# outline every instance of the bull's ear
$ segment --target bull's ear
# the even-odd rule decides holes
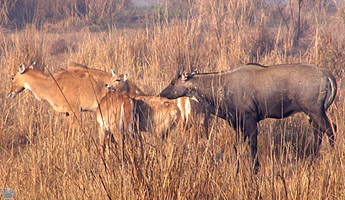
[[[123,77],[123,81],[127,81],[128,79],[128,74],[124,74]]]
[[[22,64],[19,66],[18,73],[23,74],[24,73],[26,69],[25,64]]]
[[[198,74],[198,69],[194,69],[192,73],[190,74],[193,75]]]
[[[178,66],[177,70],[176,71],[175,78],[179,78],[182,74],[184,71],[184,67]]]
[[[113,69],[111,69],[112,77],[114,77],[116,75]]]
[[[181,80],[183,81],[187,81],[190,77],[190,74],[186,72],[183,72],[181,76]]]

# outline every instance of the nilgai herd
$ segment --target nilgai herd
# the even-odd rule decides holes
[[[179,70],[168,86],[157,96],[151,96],[144,93],[133,81],[129,80],[127,74],[116,74],[90,68],[81,64],[73,63],[69,64],[67,69],[49,76],[38,70],[34,70],[34,63],[30,66],[20,65],[18,71],[11,79],[11,88],[8,96],[12,98],[25,89],[30,90],[38,100],[44,99],[52,106],[55,111],[65,113],[70,126],[81,121],[81,112],[87,111],[96,112],[100,143],[104,151],[106,144],[106,138],[112,137],[117,143],[123,135],[134,135],[140,131],[147,132],[166,139],[168,132],[179,130],[183,139],[188,132],[190,141],[197,123],[203,127],[203,134],[208,138],[209,115],[212,114],[225,120],[235,129],[238,137],[242,133],[242,140],[247,140],[251,148],[251,154],[253,162],[253,169],[256,173],[259,168],[259,162],[257,156],[257,138],[258,132],[257,123],[266,118],[273,118],[280,119],[298,112],[305,112],[314,128],[314,153],[317,154],[322,138],[323,132],[327,134],[330,143],[333,147],[336,127],[327,117],[326,112],[336,97],[337,85],[335,78],[327,70],[310,65],[300,64],[286,64],[267,66],[251,63],[239,67],[231,71],[204,73],[193,72],[189,73]],[[344,102],[345,79],[340,81],[340,92],[342,96],[337,97],[337,101]]]

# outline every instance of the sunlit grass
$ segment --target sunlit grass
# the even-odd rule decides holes
[[[251,23],[264,23],[263,19],[255,15],[255,5],[248,1],[241,1],[237,4],[231,1],[226,5],[219,5],[214,1],[201,1],[199,9],[200,16],[190,16],[189,20],[175,19],[165,22],[153,21],[147,29],[118,29],[114,28],[104,32],[91,32],[86,29],[78,32],[62,32],[58,34],[42,31],[29,27],[19,32],[1,33],[0,46],[0,83],[0,190],[6,187],[16,190],[15,199],[328,199],[345,199],[345,138],[345,114],[343,106],[333,106],[327,114],[338,127],[334,148],[331,148],[325,135],[319,157],[311,160],[312,130],[304,113],[282,120],[265,120],[259,123],[258,154],[261,166],[258,175],[253,174],[249,148],[246,142],[241,142],[238,146],[238,156],[236,156],[233,146],[236,140],[235,131],[223,120],[213,117],[210,126],[210,139],[199,136],[199,141],[190,143],[181,139],[178,131],[171,134],[167,140],[163,142],[158,138],[144,134],[143,152],[138,138],[127,137],[122,158],[119,146],[111,145],[109,155],[103,156],[99,143],[94,113],[83,113],[84,128],[69,130],[64,115],[54,111],[47,102],[38,102],[29,91],[24,91],[14,99],[7,99],[10,78],[20,63],[30,64],[35,60],[40,69],[48,69],[53,72],[66,68],[67,63],[72,61],[82,63],[90,67],[108,71],[113,68],[116,73],[128,73],[130,79],[135,81],[146,93],[156,95],[168,84],[179,66],[184,66],[187,70],[197,68],[202,72],[228,70],[246,62],[257,61],[265,65],[281,63],[306,62],[330,69],[334,73],[339,71],[339,66],[345,66],[341,59],[341,46],[342,38],[322,33],[330,27],[319,25],[319,36],[315,36],[313,24],[308,21],[309,28],[304,39],[308,41],[317,40],[296,50],[291,44],[292,36],[283,23],[280,33],[276,32],[264,35],[263,29],[253,27]],[[269,48],[261,52],[256,52],[262,41],[274,41]],[[309,14],[304,20],[312,20]],[[337,31],[343,28],[340,24]],[[328,26],[336,26],[332,22]],[[237,158],[240,164],[238,169]]]

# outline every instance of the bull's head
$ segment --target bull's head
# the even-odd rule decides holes
[[[164,97],[171,99],[177,98],[183,96],[189,96],[193,95],[191,93],[194,87],[193,83],[190,81],[193,77],[195,73],[190,73],[184,72],[180,75],[179,75],[171,81],[171,82],[159,95],[159,96]]]

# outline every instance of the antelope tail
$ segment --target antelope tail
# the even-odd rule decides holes
[[[333,77],[329,76],[328,77],[327,94],[326,98],[324,102],[324,109],[327,110],[333,102],[335,98],[337,90],[337,85],[336,81]]]
[[[118,134],[122,134],[120,135],[119,136],[119,137],[121,140],[124,135],[125,118],[124,107],[124,103],[122,103],[121,106],[120,114],[119,129]]]

